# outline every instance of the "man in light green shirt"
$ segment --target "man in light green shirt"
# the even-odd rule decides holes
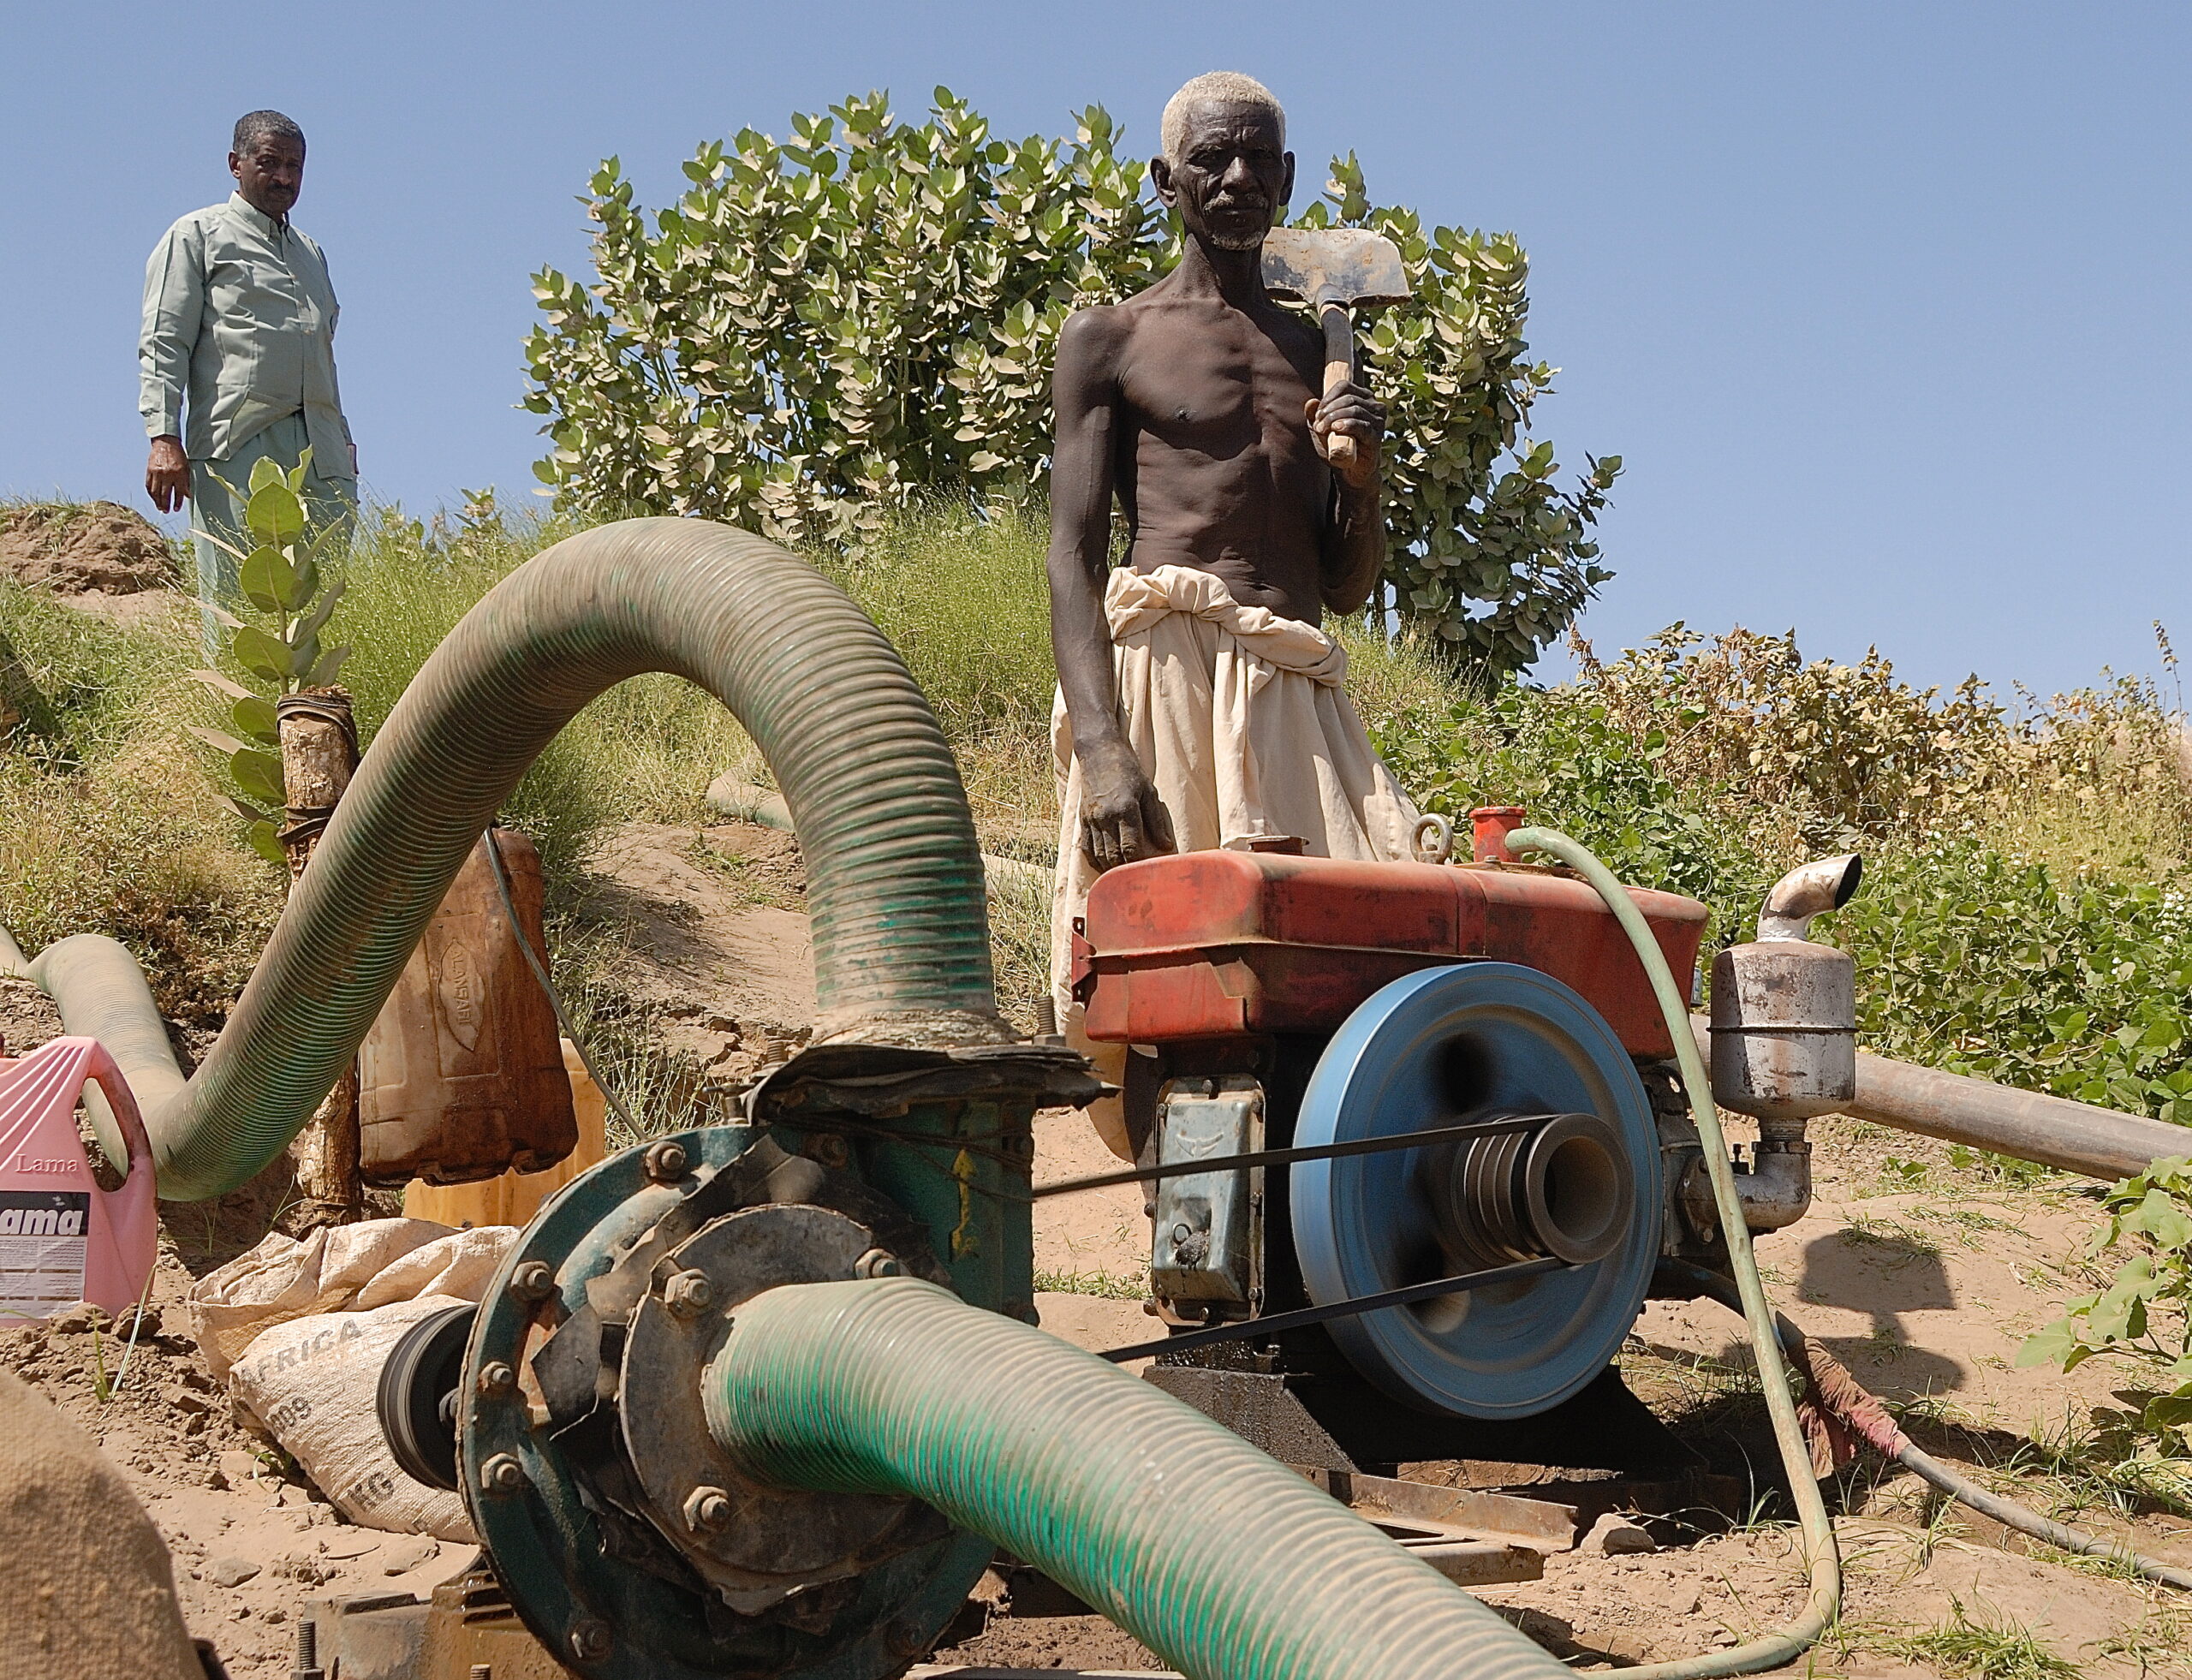
[[[152,441],[146,487],[157,509],[172,513],[188,499],[208,652],[217,642],[213,609],[235,601],[238,562],[217,543],[247,551],[239,500],[259,458],[294,468],[308,444],[313,456],[305,489],[313,517],[348,524],[356,510],[356,454],[340,404],[331,346],[339,311],[322,252],[288,219],[301,189],[306,146],[301,129],[282,113],[259,110],[238,119],[228,161],[237,190],[225,203],[185,215],[168,230],[147,262],[140,340],[141,410]]]

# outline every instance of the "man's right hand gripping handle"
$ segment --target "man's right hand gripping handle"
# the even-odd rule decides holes
[[[1175,851],[1176,839],[1169,813],[1129,748],[1082,756],[1083,795],[1081,811],[1083,849],[1099,873],[1129,862]]]

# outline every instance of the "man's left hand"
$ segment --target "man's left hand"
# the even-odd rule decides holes
[[[1313,442],[1320,455],[1331,460],[1331,440],[1335,434],[1353,438],[1355,444],[1353,468],[1335,468],[1343,482],[1360,491],[1374,484],[1386,420],[1386,409],[1361,385],[1350,380],[1335,388],[1321,398],[1310,398],[1305,408]]]

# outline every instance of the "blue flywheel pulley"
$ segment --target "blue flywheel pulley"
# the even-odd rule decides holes
[[[1292,1236],[1310,1299],[1320,1305],[1543,1255],[1570,1262],[1564,1268],[1505,1284],[1336,1320],[1329,1329],[1351,1364],[1391,1396],[1424,1410],[1470,1417],[1513,1420],[1544,1411],[1576,1393],[1609,1366],[1638,1315],[1658,1252],[1662,1200],[1658,1137],[1646,1092],[1629,1056],[1606,1022],[1572,988],[1522,965],[1488,962],[1421,971],[1389,984],[1355,1010],[1323,1052],[1302,1103],[1295,1143],[1312,1146],[1487,1121],[1486,1135],[1461,1142],[1296,1164],[1290,1176]]]

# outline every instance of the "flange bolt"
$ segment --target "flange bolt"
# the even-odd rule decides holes
[[[477,1385],[482,1393],[496,1393],[507,1392],[515,1386],[516,1376],[512,1367],[505,1361],[489,1361],[480,1371]]]
[[[503,1453],[492,1456],[481,1465],[480,1485],[485,1492],[506,1494],[516,1492],[526,1486],[527,1478],[522,1464],[513,1454]]]
[[[544,1261],[535,1260],[525,1262],[518,1266],[512,1274],[509,1286],[509,1293],[521,1302],[534,1303],[545,1300],[555,1290],[554,1271]]]
[[[669,1183],[682,1178],[688,1170],[688,1156],[683,1146],[673,1141],[664,1140],[651,1145],[646,1150],[643,1158],[644,1169],[648,1178],[656,1183]]]
[[[889,1251],[879,1248],[872,1248],[861,1254],[855,1262],[854,1270],[855,1277],[864,1279],[896,1277],[902,1275],[902,1266],[898,1258]]]
[[[294,1647],[294,1662],[289,1680],[325,1680],[325,1671],[319,1664],[318,1657],[317,1622],[307,1617],[300,1621],[296,1629]]]
[[[664,1287],[663,1298],[668,1311],[681,1318],[689,1319],[697,1317],[707,1311],[715,1302],[712,1284],[705,1272],[694,1269],[682,1272],[670,1278]]]
[[[729,1527],[734,1516],[734,1507],[726,1492],[720,1487],[705,1485],[695,1488],[685,1501],[682,1509],[688,1526],[697,1532],[713,1534],[722,1532]]]
[[[569,1635],[569,1647],[574,1657],[579,1661],[589,1663],[600,1661],[610,1655],[614,1644],[611,1631],[606,1622],[587,1617],[575,1623]]]

